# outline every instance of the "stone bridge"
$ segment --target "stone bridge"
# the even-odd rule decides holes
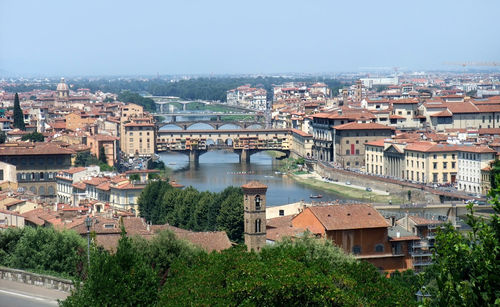
[[[291,131],[288,129],[257,129],[235,130],[165,130],[159,129],[157,136],[157,152],[165,151],[180,152],[189,155],[189,162],[198,163],[200,155],[210,150],[218,150],[222,149],[232,151],[238,154],[240,158],[240,162],[250,162],[250,156],[255,153],[270,150],[283,152],[288,156],[290,153],[290,142]]]
[[[210,126],[215,130],[235,130],[229,127],[233,126],[237,126],[243,129],[263,129],[265,125],[264,123],[256,121],[244,121],[246,122],[238,121],[203,121],[197,120],[199,121],[187,121],[167,123],[158,123],[157,125],[160,130],[165,126],[170,125],[176,126],[183,130],[189,130],[193,125],[198,124],[204,124]]]

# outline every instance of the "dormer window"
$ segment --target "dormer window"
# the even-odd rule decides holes
[[[261,208],[261,200],[260,195],[256,195],[255,198],[255,208],[256,210],[260,210]]]

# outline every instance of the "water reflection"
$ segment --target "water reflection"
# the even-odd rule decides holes
[[[212,151],[200,156],[199,165],[189,164],[188,156],[182,154],[172,153],[164,153],[160,154],[162,160],[166,165],[174,170],[173,178],[179,183],[188,186],[192,186],[200,190],[221,191],[228,186],[240,186],[252,180],[258,180],[268,186],[267,199],[268,206],[279,205],[292,202],[297,202],[301,200],[310,201],[309,196],[319,194],[323,195],[322,201],[331,201],[340,198],[337,196],[320,190],[307,187],[294,181],[288,177],[276,173],[279,169],[280,162],[264,152],[251,155],[251,164],[239,163],[239,157],[236,153],[221,151]]]

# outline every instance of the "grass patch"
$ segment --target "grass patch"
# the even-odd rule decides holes
[[[399,204],[403,203],[402,200],[392,195],[380,195],[370,192],[359,189],[338,185],[331,183],[324,182],[312,177],[305,178],[297,176],[297,172],[292,174],[291,173],[291,177],[298,182],[310,187],[323,190],[348,199],[353,199],[361,201],[379,203],[388,203],[390,199],[393,204]]]

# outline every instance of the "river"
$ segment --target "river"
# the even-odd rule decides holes
[[[252,180],[256,180],[265,184],[268,186],[267,197],[267,206],[273,206],[296,202],[301,200],[310,201],[310,195],[323,194],[321,201],[332,201],[341,198],[335,195],[327,193],[323,191],[305,186],[297,182],[285,175],[277,174],[279,167],[281,161],[275,159],[265,152],[257,153],[251,156],[251,161],[249,164],[243,163],[239,163],[239,158],[237,154],[223,151],[210,151],[200,156],[199,165],[190,167],[187,156],[179,153],[160,153],[161,160],[169,167],[173,169],[172,179],[181,184],[187,186],[192,186],[201,191],[208,190],[214,192],[218,192],[229,186],[240,186]]]

